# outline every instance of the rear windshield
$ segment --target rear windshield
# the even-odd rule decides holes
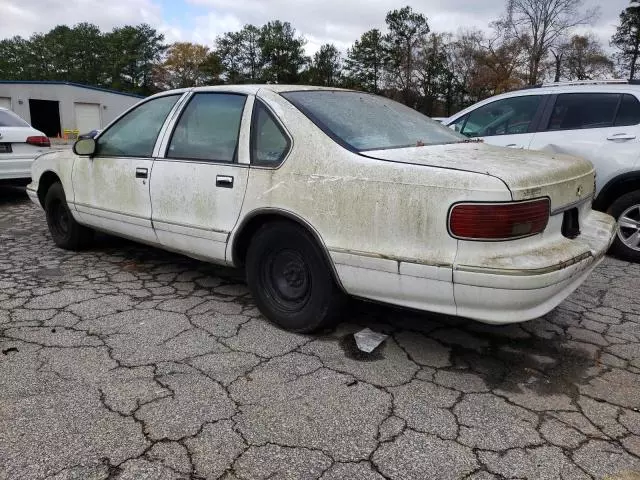
[[[335,140],[342,145],[352,150],[359,151],[400,148],[425,145],[433,145],[464,142],[467,138],[410,108],[386,98],[360,92],[314,90],[286,92],[281,94]]]
[[[0,127],[27,127],[30,125],[17,115],[7,110],[0,110]]]

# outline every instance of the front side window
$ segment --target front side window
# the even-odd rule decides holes
[[[613,124],[614,118],[620,97],[620,94],[598,93],[577,93],[573,94],[559,94],[546,130],[564,130],[611,127]]]
[[[541,95],[527,95],[514,97],[493,102],[475,109],[466,116],[466,121],[462,126],[461,133],[466,136],[471,137],[523,134],[528,132],[542,99]]]
[[[634,95],[628,94],[624,94],[622,98],[614,124],[614,126],[630,126],[640,124],[640,103]]]
[[[155,98],[140,105],[120,119],[101,135],[97,141],[97,156],[151,157],[157,137],[169,113],[181,95],[170,95]]]
[[[226,162],[234,162],[239,135],[242,116],[246,99],[245,95],[213,93],[198,93],[193,96],[179,119],[172,136],[166,156],[169,158]]]
[[[269,111],[261,101],[255,100],[252,124],[251,151],[251,162],[254,164],[270,166],[277,166],[283,161],[288,151],[290,144],[289,139],[275,120]]]
[[[468,118],[468,114],[457,119],[449,125],[450,129],[452,125],[454,127],[453,128],[456,132],[460,132],[465,123]]]
[[[464,142],[465,138],[452,130],[412,109],[389,99],[361,92],[318,90],[285,92],[283,96],[338,143],[353,151],[361,151],[398,148]]]

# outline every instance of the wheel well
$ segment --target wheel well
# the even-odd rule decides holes
[[[55,183],[60,181],[59,177],[54,173],[50,171],[45,171],[42,175],[39,180],[38,185],[38,190],[37,192],[40,204],[44,209],[45,198],[48,191],[51,186]]]
[[[607,211],[616,199],[626,194],[636,190],[640,190],[640,174],[634,173],[616,178],[607,183],[595,200],[593,205],[594,209],[605,212]]]
[[[261,227],[269,223],[285,221],[294,224],[308,232],[315,240],[324,254],[327,264],[330,268],[334,279],[339,288],[344,290],[340,282],[332,262],[325,246],[317,232],[313,230],[310,226],[296,217],[285,213],[274,213],[270,212],[258,214],[252,217],[241,226],[239,231],[236,235],[233,246],[232,255],[233,263],[237,266],[244,266],[249,246],[253,237]]]

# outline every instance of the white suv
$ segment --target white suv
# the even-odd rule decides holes
[[[582,156],[594,164],[597,176],[594,208],[612,214],[618,221],[618,235],[612,248],[617,255],[633,261],[640,261],[640,83],[615,80],[548,84],[511,92],[486,99],[446,119],[443,123],[470,137],[481,138],[487,143],[507,147],[542,150],[553,153],[567,153]]]

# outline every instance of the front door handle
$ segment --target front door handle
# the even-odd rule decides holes
[[[141,178],[145,179],[148,178],[148,169],[146,168],[142,168],[138,167],[137,169],[136,167],[136,178]]]
[[[637,137],[636,136],[632,134],[622,133],[617,133],[607,137],[607,140],[611,141],[624,140],[633,140]]]
[[[233,176],[223,175],[217,175],[216,178],[216,185],[217,187],[228,188],[233,188],[234,177]]]

